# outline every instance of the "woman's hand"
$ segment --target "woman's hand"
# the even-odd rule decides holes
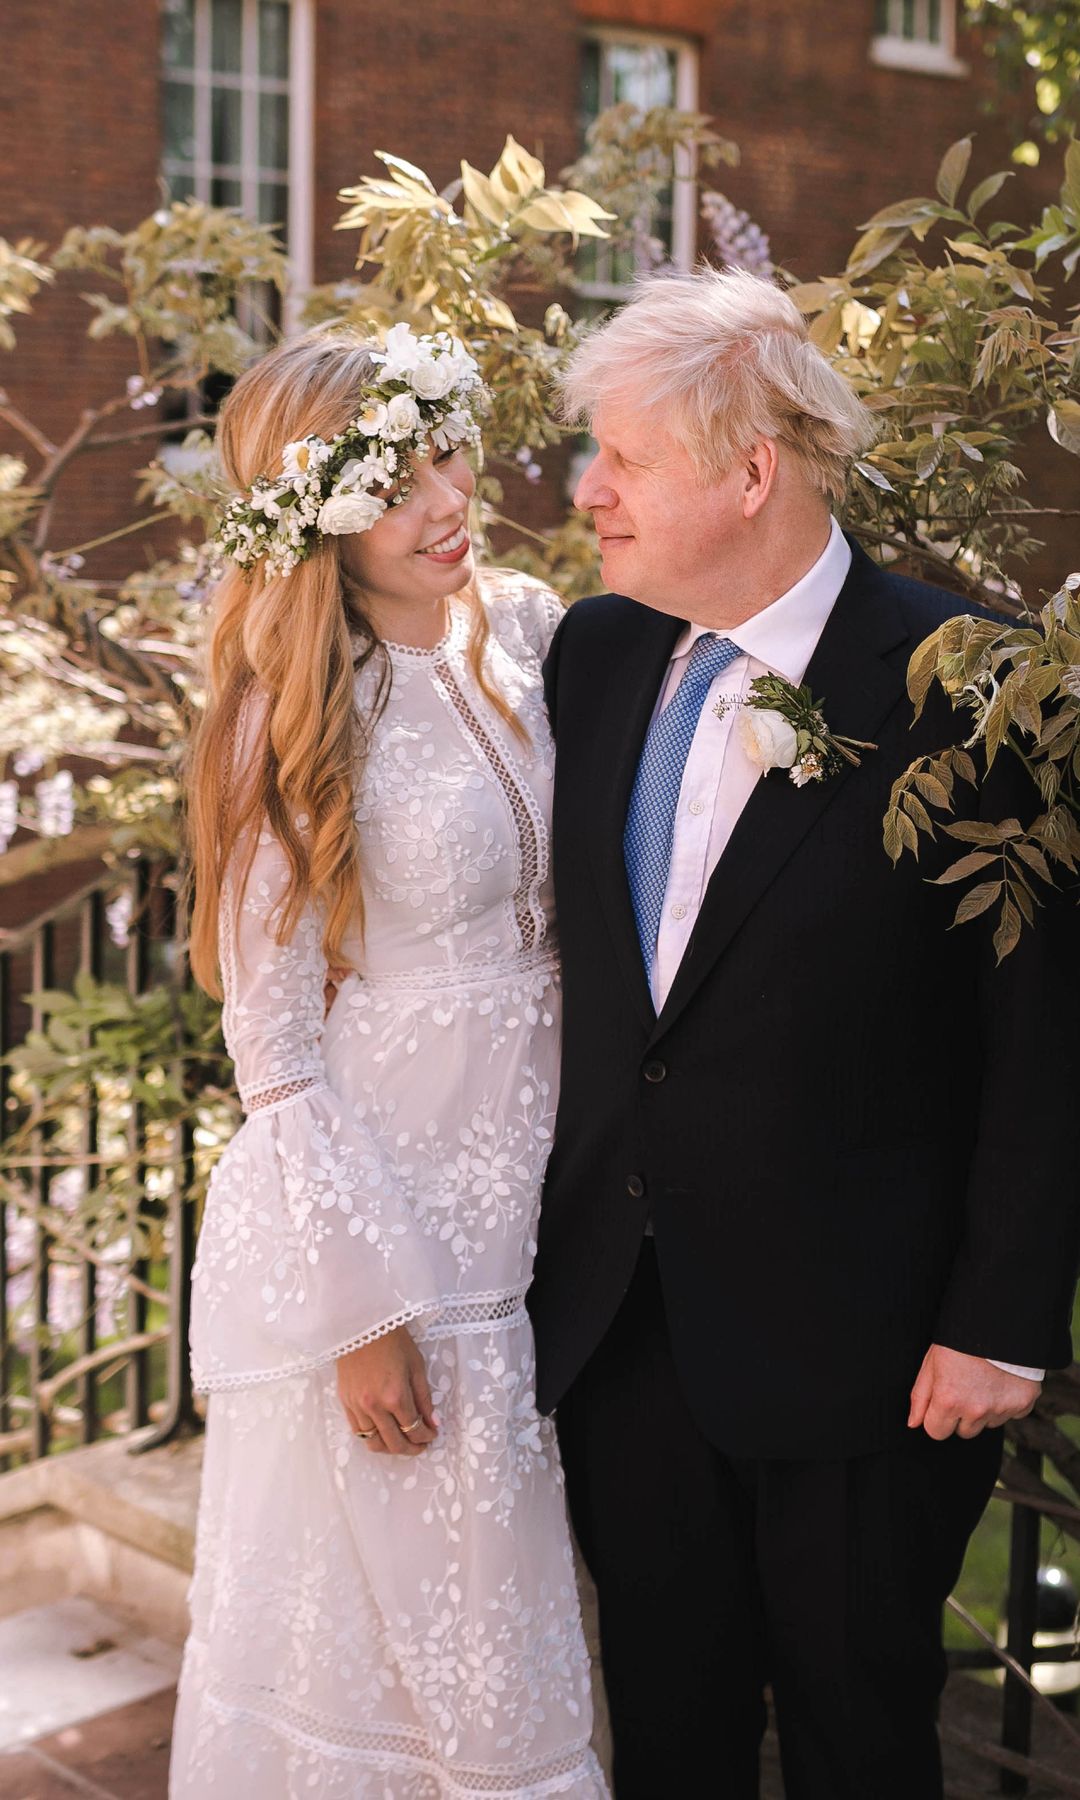
[[[338,1393],[353,1432],[365,1439],[366,1448],[377,1453],[417,1455],[436,1438],[437,1427],[424,1360],[408,1329],[401,1326],[336,1360]]]

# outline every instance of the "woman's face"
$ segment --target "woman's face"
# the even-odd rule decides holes
[[[467,519],[469,503],[475,491],[475,478],[463,448],[442,452],[431,446],[423,460],[414,458],[409,492],[402,504],[391,506],[368,531],[340,538],[343,565],[365,592],[366,607],[379,634],[394,638],[393,616],[431,606],[433,613],[447,597],[467,584],[475,572]]]

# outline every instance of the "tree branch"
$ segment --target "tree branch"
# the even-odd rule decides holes
[[[216,424],[214,415],[198,414],[189,418],[166,422],[155,421],[127,432],[109,434],[91,439],[84,444],[83,449],[87,452],[158,436],[163,437],[179,431],[187,431]]]
[[[6,391],[0,388],[0,418],[27,439],[45,460],[56,453],[56,447],[11,401]]]

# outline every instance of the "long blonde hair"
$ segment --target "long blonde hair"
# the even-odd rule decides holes
[[[241,851],[245,878],[263,820],[280,840],[290,876],[274,923],[278,943],[287,941],[308,901],[317,903],[323,916],[323,949],[329,964],[342,964],[342,942],[351,923],[363,924],[359,846],[354,812],[357,783],[373,726],[389,694],[391,664],[364,610],[364,595],[342,565],[337,537],[318,539],[309,557],[285,577],[269,577],[262,562],[250,574],[230,568],[217,587],[206,657],[206,707],[192,739],[186,788],[190,905],[190,958],[194,976],[207,991],[220,997],[219,911],[229,859]],[[362,391],[378,377],[366,340],[350,330],[322,328],[282,343],[241,376],[222,407],[217,441],[226,473],[235,488],[248,489],[257,476],[280,469],[284,445],[311,434],[332,439],[356,416]],[[483,607],[472,589],[468,661],[485,696],[518,736],[521,728],[483,670],[489,629]],[[374,657],[380,666],[369,716],[358,715],[354,688],[357,671]],[[256,740],[244,744],[243,769],[237,768],[237,732],[247,695],[258,696]]]

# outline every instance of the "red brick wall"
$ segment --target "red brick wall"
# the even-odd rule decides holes
[[[455,178],[461,155],[487,169],[510,129],[556,173],[577,151],[578,41],[590,21],[689,33],[701,48],[701,105],[742,148],[741,167],[709,176],[768,230],[777,260],[805,278],[841,267],[859,221],[890,199],[930,189],[941,151],[962,132],[977,128],[976,164],[982,174],[1007,163],[1007,134],[980,110],[994,77],[968,44],[973,78],[960,80],[873,68],[868,59],[872,10],[865,0],[835,0],[824,31],[819,10],[793,0],[506,0],[493,15],[483,0],[444,0],[407,11],[321,0],[317,8],[316,279],[336,279],[352,269],[356,240],[335,230],[338,190],[374,170],[377,147],[399,152],[427,169],[439,186]],[[5,235],[57,241],[72,220],[130,226],[154,207],[158,197],[158,14],[154,0],[110,0],[110,6],[87,7],[72,0],[9,0],[5,12],[5,130],[0,148]],[[89,314],[77,294],[87,281],[68,277],[19,331],[19,349],[0,374],[15,399],[54,435],[69,431],[81,407],[119,389],[132,367],[127,341],[91,346],[84,335]],[[103,452],[84,462],[62,491],[53,542],[67,545],[108,530],[129,517],[133,457]],[[1009,189],[1010,213],[1025,218],[1052,192],[1054,157],[1045,171],[1022,173]],[[545,490],[518,485],[512,505],[533,523],[557,516],[562,496],[553,480]],[[131,562],[126,548],[97,552],[88,566],[96,573],[114,573]],[[1059,569],[1067,551],[1061,543],[1045,567]],[[1068,490],[1070,470],[1062,468],[1053,487]],[[150,414],[123,415],[141,424]]]
[[[157,205],[159,150],[157,9],[145,0],[109,0],[108,6],[88,7],[79,0],[7,0],[4,9],[4,129],[0,136],[0,190],[5,198],[0,232],[13,242],[26,235],[55,248],[69,224],[104,223],[127,230]],[[30,321],[16,321],[17,351],[0,361],[0,380],[23,410],[55,440],[69,434],[83,409],[121,390],[133,366],[130,341],[115,339],[106,345],[91,344],[84,335],[92,314],[78,295],[99,285],[83,277],[65,276],[39,300]],[[101,451],[86,462],[92,475],[61,489],[52,541],[59,547],[111,530],[132,516],[128,457]],[[5,431],[3,448],[20,447]]]

